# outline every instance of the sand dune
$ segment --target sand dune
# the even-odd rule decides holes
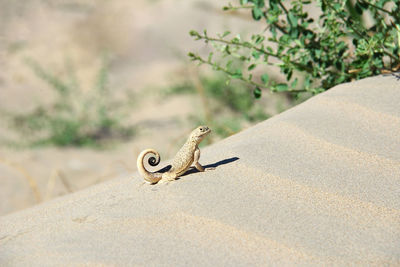
[[[339,86],[271,119],[204,149],[200,161],[205,165],[216,165],[216,169],[203,173],[193,172],[170,184],[144,185],[138,174],[118,177],[112,180],[17,213],[0,217],[0,262],[6,265],[152,265],[341,265],[400,266],[400,82],[394,75],[371,78]]]

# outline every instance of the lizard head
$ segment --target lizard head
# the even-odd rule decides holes
[[[209,127],[205,126],[200,126],[193,130],[190,136],[191,139],[196,142],[199,143],[211,132],[211,129]]]

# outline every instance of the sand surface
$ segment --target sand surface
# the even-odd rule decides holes
[[[121,175],[109,181],[19,212],[0,217],[0,264],[9,266],[82,265],[88,266],[101,265],[109,266],[122,265],[170,265],[176,266],[199,265],[311,265],[323,265],[400,266],[400,79],[393,75],[370,78],[339,86],[277,116],[204,149],[201,158],[202,165],[211,165],[217,168],[200,174],[193,172],[170,184],[144,185],[138,174]]]

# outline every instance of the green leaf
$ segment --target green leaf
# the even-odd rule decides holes
[[[295,78],[293,82],[291,83],[290,87],[294,89],[296,88],[298,82],[298,78]]]
[[[288,85],[283,83],[279,83],[281,84],[277,84],[276,87],[275,87],[278,92],[280,92],[287,91],[288,89]]]
[[[208,57],[208,62],[211,63],[213,55],[213,51],[212,53],[211,51]]]
[[[258,21],[259,20],[263,17],[263,13],[262,10],[257,7],[254,7],[252,10],[252,15],[253,19]]]
[[[258,35],[255,41],[255,45],[259,45],[260,43],[264,41],[265,37],[260,35]]]
[[[226,64],[226,69],[228,69],[228,71],[231,67],[233,63],[232,59],[231,61],[230,59]]]
[[[257,65],[255,64],[251,64],[248,68],[249,71],[253,70]]]
[[[292,27],[297,27],[298,23],[297,25],[297,17],[291,12],[288,13],[288,17],[289,23],[290,23]]]
[[[229,31],[225,31],[222,35],[221,37],[223,38],[227,36],[232,32]]]
[[[231,74],[232,78],[241,79],[242,77],[242,73],[241,69],[237,69],[234,73]]]
[[[249,42],[245,41],[244,43],[243,41],[243,46],[249,48],[253,47],[251,46],[253,45]]]
[[[268,74],[264,73],[266,74],[261,75],[261,79],[264,84],[266,85],[268,83],[269,79],[269,78]]]
[[[265,6],[265,4],[264,0],[253,0],[250,2],[253,2],[256,6],[257,4],[257,7],[261,8]]]
[[[259,52],[255,50],[252,52],[252,54],[253,58],[258,59],[260,58],[261,52]]]
[[[240,42],[240,36],[235,36],[237,37],[235,37],[230,41],[234,44],[236,44]]]
[[[293,40],[294,39],[298,38],[299,32],[297,28],[292,28],[291,33],[290,31],[290,36]]]
[[[360,15],[362,15],[363,11],[363,9],[359,2],[357,2],[354,7],[356,12]]]
[[[289,81],[291,79],[293,72],[292,68],[291,70],[290,68],[287,73],[287,80]]]
[[[197,37],[199,36],[199,33],[197,31],[193,30],[192,30],[189,32],[190,36]]]
[[[400,46],[400,24],[395,24],[394,26],[396,27],[397,33],[397,38],[398,46]]]
[[[255,87],[254,91],[253,92],[254,97],[257,99],[259,99],[261,97],[262,93],[261,89],[259,87]]]
[[[358,1],[357,4],[360,5],[361,8],[364,9],[368,9],[369,6],[366,2],[362,1]]]
[[[305,89],[309,89],[310,86],[312,81],[310,76],[307,76],[305,80],[304,85]]]
[[[228,45],[226,45],[224,51],[229,55],[231,55],[230,46]]]

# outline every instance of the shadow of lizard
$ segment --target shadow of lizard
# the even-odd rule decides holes
[[[240,159],[237,157],[232,157],[210,164],[202,166],[206,169],[209,168],[216,168],[219,166],[231,163]],[[188,170],[182,175],[175,180],[177,180],[184,176],[195,173],[199,172],[196,168],[192,167]],[[163,173],[168,171],[171,167],[171,165],[167,165],[167,166],[157,171],[157,173]]]

